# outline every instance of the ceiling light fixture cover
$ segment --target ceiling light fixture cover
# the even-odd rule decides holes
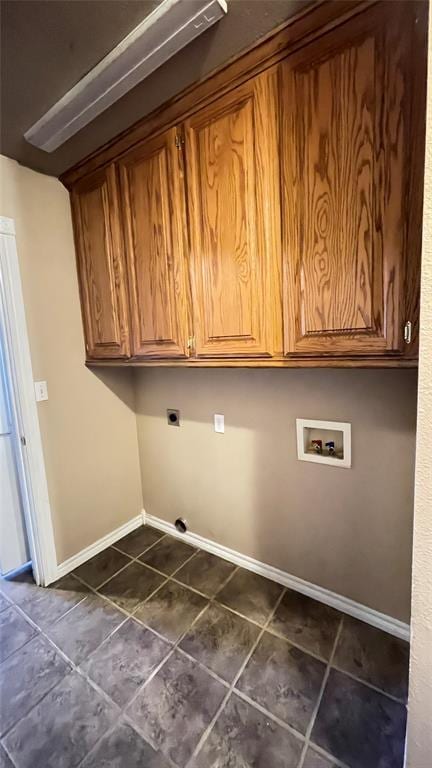
[[[82,79],[71,89],[32,126],[25,133],[26,141],[47,152],[52,152],[195,38],[223,17],[227,10],[227,0],[163,0],[159,6],[150,14]]]

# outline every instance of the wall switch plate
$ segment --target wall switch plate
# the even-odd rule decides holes
[[[215,414],[214,417],[214,428],[215,432],[220,433],[224,433],[224,415],[220,414]]]
[[[48,396],[47,381],[35,381],[34,383],[35,393],[35,397],[37,402],[48,400]]]

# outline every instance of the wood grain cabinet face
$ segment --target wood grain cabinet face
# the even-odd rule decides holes
[[[197,357],[214,357],[271,356],[281,342],[280,291],[277,286],[280,275],[280,229],[277,129],[277,73],[273,70],[254,79],[195,114],[185,124],[185,129],[191,252],[195,349]]]
[[[128,272],[130,288],[132,339],[132,352],[133,356],[172,357],[187,357],[188,320],[187,299],[188,292],[185,265],[186,230],[182,159],[182,151],[176,146],[177,130],[173,128],[160,136],[145,143],[125,156],[119,163],[123,196],[123,212],[126,235]]]
[[[129,339],[124,268],[121,235],[119,228],[119,215],[115,168],[111,166],[94,173],[75,185],[70,193],[74,217],[78,273],[80,287],[83,321],[86,340],[86,356],[88,360],[124,358],[129,356]]]
[[[405,237],[408,136],[409,93],[405,83],[406,45],[402,15],[396,11],[398,4],[392,4],[390,14],[369,12],[330,33],[287,59],[281,66],[282,134],[281,172],[282,178],[285,354],[373,355],[403,352],[404,303]]]

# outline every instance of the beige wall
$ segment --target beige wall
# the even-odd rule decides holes
[[[417,372],[410,370],[204,370],[143,369],[135,371],[139,441],[145,511],[171,522],[178,516],[187,517],[191,531],[405,621],[409,620]],[[339,469],[296,461],[295,417],[348,421],[352,423],[353,469]],[[166,424],[165,408],[180,408],[183,425],[177,429]],[[226,430],[224,435],[214,433],[212,423],[213,413],[225,414]]]
[[[57,558],[60,563],[138,514],[142,507],[135,418],[131,378],[128,371],[111,371],[97,375],[84,367],[84,349],[68,194],[58,180],[31,171],[6,158],[0,157],[0,214],[15,219],[17,242],[34,377],[48,380],[49,400],[38,404],[38,408],[52,512]]]
[[[429,23],[428,106],[425,181],[422,269],[421,304],[421,320],[416,468],[412,581],[411,653],[408,715],[407,768],[425,768],[431,765],[432,745],[432,454],[428,447],[432,426],[432,78],[432,16]]]

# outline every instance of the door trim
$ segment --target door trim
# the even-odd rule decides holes
[[[15,236],[15,224],[13,219],[0,216],[0,293],[5,312],[5,354],[13,397],[12,412],[17,434],[25,438],[25,445],[21,446],[17,459],[29,547],[32,560],[34,577],[37,584],[45,586],[56,579],[57,565],[52,519],[39,422],[35,398],[33,376]]]

